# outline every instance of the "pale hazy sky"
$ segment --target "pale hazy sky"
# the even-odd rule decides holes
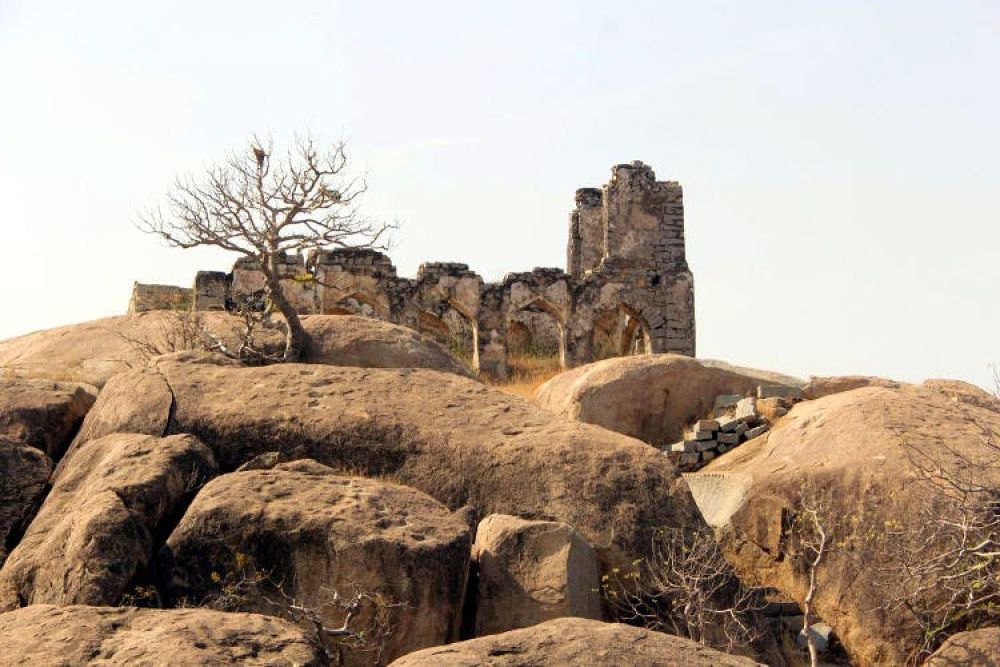
[[[575,188],[606,183],[612,163],[641,159],[685,187],[688,259],[695,276],[699,355],[804,375],[863,373],[913,380],[945,376],[988,385],[989,365],[1000,357],[1000,1],[571,2],[276,2],[0,1],[0,281],[3,297],[0,338],[51,326],[124,312],[133,280],[189,285],[197,268],[227,270],[233,258],[222,253],[172,250],[133,229],[135,213],[160,199],[176,174],[197,169],[259,130],[282,138],[299,129],[350,141],[356,165],[370,174],[369,211],[404,221],[393,256],[403,275],[412,275],[421,260],[464,261],[488,278],[537,266],[564,266],[567,222]]]

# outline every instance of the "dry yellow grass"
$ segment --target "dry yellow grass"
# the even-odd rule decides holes
[[[508,358],[509,376],[508,381],[500,382],[485,377],[484,380],[499,390],[511,394],[531,398],[537,388],[542,384],[562,371],[559,356],[539,356],[527,354],[528,355],[512,355]]]

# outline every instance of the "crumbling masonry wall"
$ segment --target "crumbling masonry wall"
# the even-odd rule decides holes
[[[487,283],[464,263],[422,263],[415,278],[400,277],[388,256],[372,250],[335,249],[282,258],[282,284],[289,299],[302,314],[359,314],[405,325],[436,338],[484,373],[505,379],[509,351],[557,350],[565,368],[609,357],[640,353],[670,352],[695,355],[694,283],[685,255],[683,193],[677,181],[657,181],[652,168],[638,161],[613,167],[610,181],[602,188],[584,188],[576,191],[576,206],[570,216],[567,269],[545,268],[506,275],[500,283]],[[193,289],[136,285],[130,312],[146,309],[148,304],[181,303],[164,289],[182,290],[195,310],[230,310],[263,298],[264,278],[255,262],[241,257],[230,273],[199,271]]]

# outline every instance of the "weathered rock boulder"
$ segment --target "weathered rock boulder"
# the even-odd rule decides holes
[[[1000,627],[990,627],[956,634],[951,637],[923,664],[927,667],[994,667],[1000,664]]]
[[[855,376],[829,376],[811,377],[807,384],[803,387],[803,398],[807,400],[815,400],[829,395],[866,387],[900,388],[904,384],[888,379],[870,376]]]
[[[5,373],[22,377],[84,382],[101,388],[115,374],[144,365],[152,356],[189,349],[200,337],[199,331],[205,330],[232,349],[237,349],[242,333],[242,318],[222,312],[150,311],[138,314],[112,317],[35,332],[0,342],[0,375]],[[349,316],[314,315],[303,318],[303,323],[313,340],[304,351],[303,362],[350,366],[399,367],[427,367],[470,376],[470,370],[435,342],[407,328],[374,319]],[[277,352],[284,346],[283,332],[276,330],[260,330],[255,341],[265,350]]]
[[[289,602],[318,612],[327,627],[341,627],[347,610],[330,603],[337,597],[347,600],[358,592],[370,596],[348,626],[354,631],[372,626],[379,611],[372,600],[381,599],[391,632],[380,655],[387,660],[423,647],[441,644],[457,637],[469,564],[470,530],[465,516],[453,513],[426,494],[404,486],[362,478],[338,476],[333,470],[314,461],[300,460],[266,469],[231,473],[214,479],[201,490],[166,543],[167,590],[173,599],[278,615],[287,614]],[[378,634],[369,633],[374,645],[345,649],[348,664],[372,665]],[[244,588],[235,599],[226,592],[238,581]],[[267,579],[248,584],[265,573]]]
[[[602,426],[611,430],[638,438],[650,444],[665,445],[680,439],[686,425],[709,414],[712,410],[717,396],[724,394],[753,395],[760,384],[780,385],[782,377],[788,386],[798,386],[800,380],[767,372],[745,369],[714,361],[701,361],[673,353],[613,358],[575,368],[558,375],[539,387],[534,397],[535,402],[546,409],[571,419]]]
[[[793,555],[797,541],[794,517],[806,507],[816,509],[829,535],[830,547],[818,572],[815,611],[830,624],[857,665],[902,664],[922,646],[922,634],[910,616],[889,610],[897,599],[890,573],[902,570],[902,560],[924,543],[922,508],[932,495],[907,457],[920,450],[939,457],[945,467],[962,463],[951,459],[947,448],[977,461],[983,454],[983,429],[1000,433],[1000,414],[955,400],[938,390],[915,386],[894,388],[866,387],[798,404],[770,432],[716,459],[700,472],[688,476],[695,497],[710,523],[722,529],[723,550],[747,582],[774,587],[784,596],[802,603],[808,587],[808,572]],[[997,466],[962,466],[982,483],[999,484]],[[879,537],[891,529],[900,539],[914,542],[886,549]]]
[[[115,605],[136,573],[148,563],[163,522],[201,482],[215,472],[213,454],[192,436],[155,437],[133,434],[115,434],[88,442],[65,457],[53,480],[53,488],[17,546],[13,549],[0,572],[0,611],[36,603]]]
[[[0,567],[5,562],[9,550],[16,542],[21,532],[27,525],[44,496],[48,479],[52,469],[52,464],[48,457],[38,449],[0,435]]]
[[[489,515],[479,525],[473,550],[473,558],[477,566],[478,582],[475,635],[480,636],[526,627],[556,618],[569,616],[601,620],[600,578],[595,551],[577,531],[565,523],[546,521],[530,521],[507,515]]]
[[[0,434],[37,448],[44,452],[53,460],[58,460],[96,399],[97,389],[85,384],[26,379],[0,379]]]
[[[526,628],[423,650],[405,656],[392,663],[391,667],[561,667],[565,665],[652,667],[661,667],[675,665],[687,667],[749,667],[760,664],[748,658],[726,654],[681,637],[621,624],[615,624],[580,618],[560,618]]]
[[[304,350],[303,362],[341,366],[373,368],[429,368],[471,377],[476,377],[469,367],[451,354],[444,346],[412,329],[373,318],[350,315],[331,316],[323,315],[313,315],[302,318],[310,338]]]
[[[290,458],[311,458],[333,467],[371,477],[385,475],[427,493],[454,509],[471,504],[481,516],[496,512],[573,524],[595,547],[611,547],[634,556],[648,551],[653,529],[664,526],[696,525],[701,521],[686,485],[666,457],[643,443],[598,427],[565,420],[522,400],[457,375],[424,369],[365,369],[293,364],[248,368],[219,365],[192,357],[184,359],[164,357],[148,368],[119,375],[107,383],[72,447],[123,428],[140,428],[150,433],[193,433],[214,450],[221,469],[228,472],[262,453],[278,451]],[[143,387],[142,405],[133,408],[131,401],[139,386]],[[145,405],[165,406],[153,420]]]
[[[0,666],[29,665],[43,667],[134,665],[168,665],[182,667],[219,667],[233,665],[295,665],[318,667],[328,663],[314,636],[282,620],[249,613],[226,613],[202,609],[182,609],[164,610],[106,607],[33,605],[0,615],[0,636],[2,640]]]
[[[923,382],[922,386],[943,395],[954,403],[960,403],[1000,414],[1000,398],[972,384],[962,381],[942,379],[931,379]]]

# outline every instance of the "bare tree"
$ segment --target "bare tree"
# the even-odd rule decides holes
[[[803,491],[799,501],[791,525],[792,547],[789,551],[789,557],[808,573],[808,587],[802,604],[803,620],[802,627],[799,634],[805,642],[809,653],[811,667],[816,667],[819,663],[819,652],[812,627],[817,621],[814,608],[814,601],[818,586],[817,575],[831,544],[826,525],[829,519],[823,505],[814,494]]]
[[[924,641],[910,661],[921,663],[951,634],[985,624],[995,624],[1000,617],[1000,437],[985,420],[969,416],[980,432],[978,442],[959,448],[943,439],[927,445],[914,442],[901,432],[900,439],[911,470],[916,473],[916,482],[923,491],[916,520],[903,525],[893,521],[879,538],[878,549],[893,554],[892,571],[876,580],[888,601],[881,610],[894,614],[904,614],[918,624]],[[995,394],[1000,398],[1000,377]]]
[[[728,651],[751,646],[762,635],[756,614],[764,605],[763,590],[743,586],[730,564],[725,560],[713,534],[709,530],[663,529],[654,537],[650,557],[634,561],[634,570],[626,572],[614,570],[603,578],[602,592],[617,620],[672,634],[688,637],[703,644]]]
[[[168,214],[157,209],[140,217],[140,228],[162,238],[175,247],[186,248],[210,246],[241,254],[257,263],[265,278],[265,293],[269,308],[276,308],[286,320],[287,328],[283,361],[297,361],[307,337],[296,310],[282,290],[282,259],[288,253],[300,253],[320,248],[337,247],[385,249],[388,233],[396,225],[372,220],[361,215],[357,203],[367,188],[365,180],[347,174],[348,158],[342,141],[327,148],[319,148],[309,136],[296,139],[284,156],[274,158],[272,141],[263,142],[254,137],[246,151],[229,153],[222,162],[209,168],[199,177],[179,178],[167,196]]]

